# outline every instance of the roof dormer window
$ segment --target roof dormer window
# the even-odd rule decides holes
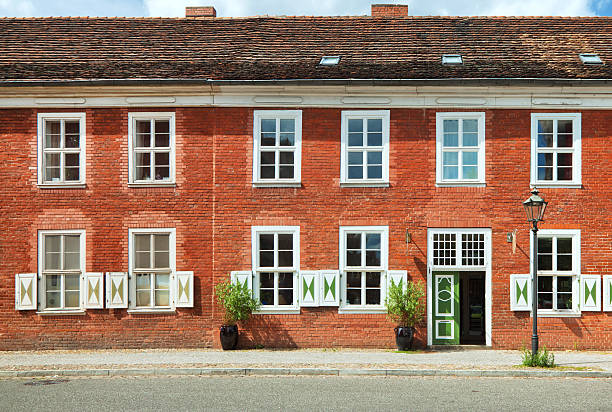
[[[584,64],[603,64],[602,60],[601,59],[597,54],[593,53],[584,53],[579,55],[579,56],[581,60]]]
[[[457,54],[444,54],[446,55],[442,55],[442,64],[445,65],[458,65],[463,64],[463,60],[461,55]]]
[[[320,61],[318,65],[325,66],[333,66],[338,65],[341,57],[339,56],[323,56]]]

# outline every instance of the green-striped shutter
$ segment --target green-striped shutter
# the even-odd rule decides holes
[[[85,273],[83,280],[82,294],[83,298],[83,307],[87,309],[104,309],[104,292],[103,283],[104,273]]]
[[[580,295],[581,311],[601,311],[601,275],[581,275],[580,280]]]
[[[174,285],[174,291],[175,295],[174,299],[176,307],[194,307],[194,275],[193,271],[177,271],[174,277],[175,281]]]
[[[603,278],[603,311],[612,311],[612,275],[604,275]]]
[[[299,276],[299,305],[303,307],[308,307],[319,306],[319,293],[320,289],[319,285],[320,275],[319,271],[300,271]]]
[[[15,274],[15,306],[16,310],[37,310],[37,286],[38,282],[36,273],[29,273],[25,274]]]
[[[108,272],[106,275],[106,308],[128,308],[128,272]]]
[[[531,276],[528,274],[512,274],[510,277],[510,309],[513,311],[531,311],[531,292],[532,288],[531,281]]]
[[[339,306],[340,298],[339,293],[340,295],[339,288],[340,278],[339,271],[335,270],[322,270],[320,277],[320,306]]]

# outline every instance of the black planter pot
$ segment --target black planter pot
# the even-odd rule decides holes
[[[232,350],[236,348],[238,341],[238,325],[224,325],[220,327],[220,337],[221,343],[223,350]]]
[[[409,350],[412,348],[414,336],[414,327],[400,327],[402,326],[394,328],[396,339],[396,345],[398,350],[403,351]]]

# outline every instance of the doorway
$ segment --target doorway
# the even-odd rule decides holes
[[[460,299],[460,344],[467,345],[485,345],[485,272],[460,272],[459,277],[460,285],[459,289]]]

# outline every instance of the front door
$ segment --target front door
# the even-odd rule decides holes
[[[453,271],[447,272],[433,272],[433,345],[456,345],[460,343],[460,320],[459,289],[460,285],[459,280],[459,272]]]
[[[485,345],[485,272],[460,272],[460,310],[461,314],[460,329],[461,333],[460,344],[472,344]]]

